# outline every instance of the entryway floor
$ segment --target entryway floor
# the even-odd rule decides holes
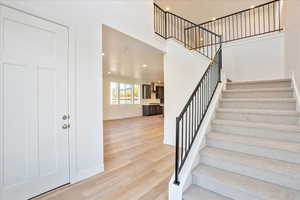
[[[160,116],[152,116],[150,117],[141,117],[117,120],[105,121],[104,126],[105,171],[105,172],[73,185],[68,185],[59,189],[55,190],[35,199],[64,200],[143,200],[168,200],[168,185],[170,177],[174,170],[174,148],[168,145],[163,145],[163,118]]]

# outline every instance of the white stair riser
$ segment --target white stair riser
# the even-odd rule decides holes
[[[226,88],[226,89],[230,90],[231,89],[249,89],[266,88],[291,88],[291,81],[283,81],[281,82],[272,82],[256,83],[238,84],[228,84]]]
[[[221,196],[220,195],[208,190],[206,190],[193,184],[184,192],[183,196],[183,200],[199,200],[199,197],[204,200],[233,200],[228,198]]]
[[[220,106],[221,108],[244,109],[263,109],[282,110],[295,110],[296,106],[296,103],[294,102],[252,102],[254,101],[249,102],[245,101],[246,102],[238,102],[232,101],[234,102],[221,101]]]
[[[269,158],[285,161],[293,163],[297,163],[300,164],[300,155],[299,153],[282,150],[273,148],[273,149],[265,147],[251,145],[234,142],[230,142],[221,140],[211,139],[207,138],[207,145],[213,147],[233,151],[250,154],[252,155],[263,156]]]
[[[244,113],[224,112],[217,112],[216,118],[218,119],[233,120],[241,121],[256,122],[267,123],[280,124],[293,125],[297,125],[299,120],[297,116],[286,115],[282,115],[262,114]]]
[[[231,186],[218,181],[219,180],[215,180],[213,177],[202,175],[197,176],[193,175],[193,183],[198,185],[206,189],[217,193],[230,198],[238,200],[266,200],[268,199],[260,198],[258,197],[253,194],[246,191],[243,191],[238,188],[235,188]]]
[[[292,174],[285,174],[274,172],[270,170],[261,168],[256,168],[253,166],[244,165],[238,162],[238,160],[234,161],[235,162],[217,157],[213,157],[201,154],[200,156],[201,162],[202,163],[206,165],[221,169],[232,172],[240,174],[258,179],[276,184],[286,187],[289,187],[298,190],[300,190],[300,179],[299,179],[293,176],[296,176]]]
[[[296,133],[287,131],[276,130],[264,128],[244,127],[240,126],[216,124],[213,124],[212,129],[213,131],[218,132],[224,133],[228,133],[246,136],[250,136],[263,138],[272,139],[277,140],[275,139],[295,142],[300,142],[300,133]]]
[[[223,92],[222,97],[225,98],[292,98],[293,96],[293,91],[260,91],[258,92]]]

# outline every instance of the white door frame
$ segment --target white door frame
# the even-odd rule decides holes
[[[21,8],[17,5],[11,6],[0,2],[0,6],[2,6],[19,11],[24,13],[41,19],[67,28],[68,32],[68,90],[68,98],[70,119],[70,124],[71,126],[69,130],[69,148],[68,146],[69,152],[69,183],[72,184],[79,181],[83,178],[78,176],[76,166],[76,139],[77,125],[76,121],[77,111],[76,107],[77,81],[78,66],[76,64],[76,44],[77,40],[75,36],[75,31],[76,32],[74,27],[69,25],[65,25],[65,22],[57,22],[57,20],[53,20],[39,16],[39,14],[34,14],[30,11],[28,12]]]

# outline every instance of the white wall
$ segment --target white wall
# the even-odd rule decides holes
[[[223,45],[223,72],[225,73],[226,77],[234,81],[259,80],[278,79],[285,78],[284,57],[284,33],[275,33],[267,35],[233,42]],[[203,72],[208,67],[209,61],[198,53],[197,52],[189,51],[180,44],[174,41],[170,40],[167,43],[164,71],[165,93],[165,138],[164,142],[168,144],[174,144],[175,140],[175,120],[181,111],[201,77]]]
[[[71,49],[70,53],[71,81],[71,107],[73,111],[71,127],[73,131],[70,136],[71,155],[71,183],[75,182],[103,171],[103,144],[102,87],[102,59],[100,55],[102,51],[101,30],[102,24],[105,24],[120,31],[132,36],[163,51],[165,48],[164,40],[153,34],[153,8],[152,1],[148,0],[140,2],[118,2],[120,1],[98,3],[94,1],[73,1],[54,1],[10,1],[0,0],[0,2],[25,11],[66,25],[70,27],[70,44]]]
[[[193,90],[194,90],[202,75],[207,68],[209,64],[209,60],[207,58],[196,52],[187,50],[183,45],[172,40],[167,41],[167,52],[169,52],[165,55],[164,66],[164,74],[165,96],[165,116],[164,121],[165,125],[164,130],[165,137],[164,138],[164,143],[175,145],[175,127],[176,117],[178,116],[185,105]]]
[[[118,77],[104,77],[103,82],[103,119],[106,120],[110,120],[126,118],[142,116],[142,106],[143,104],[154,103],[160,103],[160,99],[156,99],[156,97],[155,93],[151,92],[151,99],[142,99],[142,84],[149,84],[149,82],[145,81],[129,79],[126,79]],[[118,82],[135,84],[139,84],[140,86],[140,91],[141,99],[140,104],[133,104],[111,105],[110,103],[110,82]],[[161,84],[155,84],[158,85],[163,85]]]
[[[234,81],[259,80],[264,80],[281,78],[285,78],[284,59],[284,33],[275,33],[268,35],[255,37],[225,44],[223,46],[223,65],[226,77]]]

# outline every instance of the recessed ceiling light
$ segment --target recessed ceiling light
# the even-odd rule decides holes
[[[214,17],[210,20],[215,21],[217,19]]]
[[[100,54],[103,56],[106,54],[104,53]]]
[[[148,66],[145,64],[143,64],[142,67],[146,68]]]
[[[168,7],[167,6],[165,10],[168,11],[171,9]]]
[[[255,6],[256,5],[251,5],[250,7],[252,10]]]
[[[107,71],[107,74],[111,74],[110,70],[108,73]]]

